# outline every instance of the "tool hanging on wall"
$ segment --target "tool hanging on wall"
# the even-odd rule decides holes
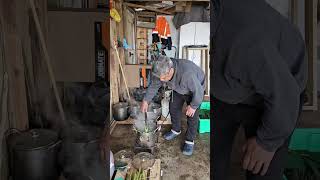
[[[115,8],[112,8],[110,11],[110,15],[115,21],[119,23],[120,21],[121,23],[121,17],[118,12]]]
[[[145,89],[147,85],[147,77],[146,68],[144,67],[142,67],[141,71],[142,69],[143,86]]]
[[[32,10],[33,17],[34,23],[35,21],[36,28],[39,38],[44,55],[44,59],[46,63],[49,74],[50,79],[52,84],[54,93],[57,103],[62,123],[65,123],[65,114],[63,108],[58,91],[56,84],[56,81],[53,72],[51,62],[47,48],[45,40],[41,27],[39,20],[39,18],[36,11],[34,0],[29,0],[30,6]]]
[[[114,48],[116,52],[118,62],[120,66],[121,75],[122,75],[124,83],[125,83],[125,86],[127,94],[129,100],[130,102],[131,98],[130,95],[129,90],[126,79],[123,68],[120,57],[119,53],[117,48],[118,48],[116,41],[114,41]]]

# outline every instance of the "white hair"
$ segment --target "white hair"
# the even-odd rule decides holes
[[[173,64],[172,60],[169,57],[161,55],[153,62],[152,72],[155,76],[160,77],[162,75],[166,74],[171,70],[169,69],[173,68]]]

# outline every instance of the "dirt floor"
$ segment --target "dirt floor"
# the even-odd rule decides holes
[[[197,136],[194,154],[190,157],[183,155],[181,150],[184,140],[183,134],[175,140],[169,142],[164,140],[162,137],[159,140],[159,144],[157,149],[155,152],[155,156],[161,159],[161,168],[163,171],[163,180],[209,180],[210,166],[210,143],[209,134],[205,133]],[[114,130],[111,136],[111,150],[115,153],[120,150],[125,149],[132,149],[135,139],[135,135],[132,130],[132,126],[128,125],[118,125]],[[163,128],[162,128],[161,132],[165,132],[171,127],[167,125]],[[186,119],[183,119],[183,125],[185,131],[186,127]]]

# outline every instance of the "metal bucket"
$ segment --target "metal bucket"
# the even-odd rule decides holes
[[[155,132],[138,132],[137,144],[141,147],[147,148],[151,148],[155,146],[157,139],[157,135],[159,135]]]
[[[141,147],[148,148],[154,147],[157,140],[157,136],[158,134],[156,132],[157,128],[157,124],[155,120],[154,120],[156,116],[154,115],[150,120],[148,115],[148,119],[145,123],[144,119],[136,119],[134,123],[134,129],[136,130],[137,134],[137,140],[136,144]]]
[[[160,117],[162,113],[162,109],[160,104],[154,103],[150,103],[148,107],[148,113],[150,114],[154,113],[155,115],[156,116]]]

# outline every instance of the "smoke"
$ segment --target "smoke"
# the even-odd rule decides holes
[[[137,131],[142,132],[153,132],[157,127],[157,123],[156,121],[158,117],[155,113],[149,112],[147,112],[147,119],[145,119],[145,113],[144,113],[141,112],[136,115],[136,119],[134,121],[134,127]]]
[[[96,84],[72,84],[67,87],[64,95],[65,101],[66,122],[64,125],[61,132],[62,144],[60,154],[60,162],[63,174],[67,180],[84,180],[86,179],[103,180],[107,179],[108,166],[101,160],[99,143],[103,128],[104,128],[104,123],[109,113],[109,96],[108,91],[106,91],[107,86],[103,83],[98,83]]]

